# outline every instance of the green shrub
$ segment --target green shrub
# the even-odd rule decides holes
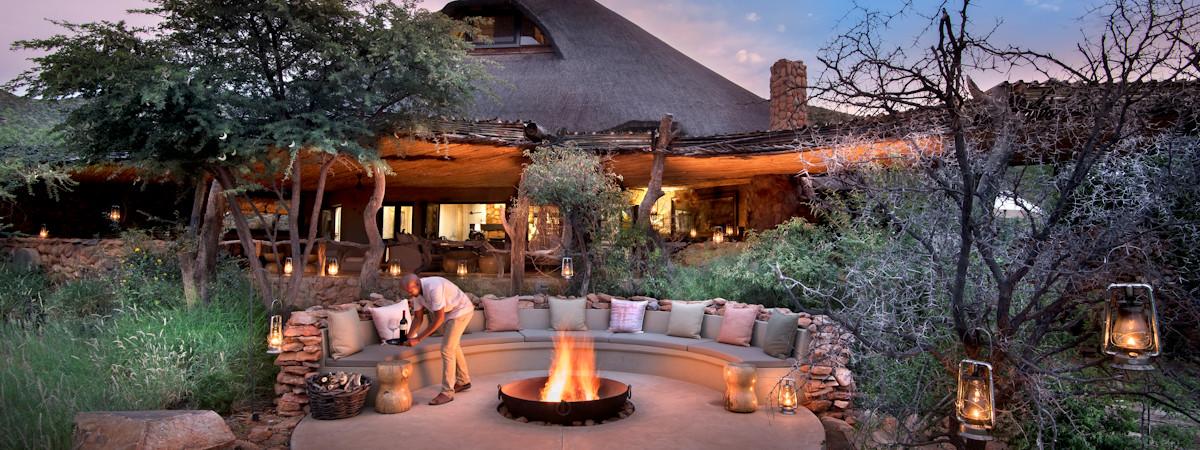
[[[0,369],[0,427],[6,431],[0,438],[0,448],[69,448],[74,414],[81,411],[135,409],[198,408],[227,413],[236,403],[266,397],[273,374],[264,348],[265,316],[241,270],[229,263],[218,273],[211,304],[186,308],[175,284],[151,284],[133,289],[112,289],[111,280],[82,280],[65,284],[53,290],[44,283],[31,289],[49,292],[43,314],[48,318],[38,328],[7,321],[0,325],[0,359],[6,362]],[[0,265],[0,286],[20,282],[22,275]]]

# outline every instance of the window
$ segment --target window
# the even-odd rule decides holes
[[[513,8],[503,8],[501,9],[477,9],[451,12],[452,17],[460,18],[469,17],[476,17],[480,19],[476,24],[480,31],[477,35],[468,37],[478,48],[487,49],[548,46],[548,42],[544,33],[535,23]]]
[[[336,206],[333,210],[333,235],[332,237],[334,241],[341,241],[342,210],[342,206]]]
[[[458,241],[503,238],[503,232],[496,233],[497,229],[502,230],[502,218],[505,205],[501,204],[447,204],[431,205],[431,209],[436,210],[436,219],[430,221],[436,224],[436,236],[447,240]]]
[[[404,206],[390,205],[392,206],[382,206],[380,223],[381,231],[381,237],[384,239],[394,239],[399,234],[412,234],[413,206]]]

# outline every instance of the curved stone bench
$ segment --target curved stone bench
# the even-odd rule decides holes
[[[711,388],[719,392],[724,391],[723,368],[727,363],[738,362],[756,365],[759,382],[756,391],[760,401],[765,401],[773,384],[790,370],[796,359],[807,355],[810,338],[807,329],[799,329],[794,358],[780,359],[765,354],[759,346],[765,336],[765,322],[756,322],[750,347],[721,344],[714,340],[719,331],[723,316],[705,315],[700,340],[665,335],[670,312],[647,311],[642,333],[612,333],[607,330],[610,311],[605,309],[588,309],[586,319],[590,331],[575,331],[566,333],[593,338],[596,352],[597,366],[600,370],[640,373],[676,379]],[[520,314],[521,331],[484,332],[484,314],[478,310],[461,341],[472,376],[527,370],[548,370],[553,353],[553,338],[558,332],[549,329],[549,309],[521,309]],[[414,363],[414,372],[409,381],[413,389],[440,383],[441,366],[440,349],[441,337],[434,336],[413,347],[380,344],[372,321],[360,321],[357,331],[369,344],[363,351],[338,359],[330,357],[328,330],[323,330],[323,348],[320,371],[352,371],[375,377],[375,364],[390,357],[405,359]]]

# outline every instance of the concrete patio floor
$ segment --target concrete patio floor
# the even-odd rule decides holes
[[[457,395],[452,403],[435,407],[426,404],[437,394],[438,386],[430,386],[414,392],[414,408],[408,412],[392,415],[377,414],[369,405],[358,417],[332,421],[315,420],[307,417],[293,431],[291,446],[294,450],[361,449],[403,448],[408,449],[516,449],[527,450],[560,449],[580,450],[595,449],[822,449],[824,442],[824,431],[820,422],[812,413],[802,408],[797,415],[768,414],[763,408],[752,414],[735,414],[723,410],[721,393],[701,386],[650,375],[601,371],[601,375],[631,384],[636,412],[631,417],[611,423],[587,427],[570,427],[535,425],[507,419],[499,414],[496,386],[516,379],[545,375],[545,371],[524,371],[479,377],[472,380],[473,389]]]

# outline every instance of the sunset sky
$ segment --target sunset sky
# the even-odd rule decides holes
[[[804,60],[808,64],[811,78],[815,78],[821,68],[814,55],[838,33],[858,19],[846,1],[754,0],[599,0],[604,4],[698,61],[761,96],[768,96],[768,68],[775,60],[783,58]],[[1082,17],[1098,2],[1094,0],[992,0],[980,2],[973,15],[976,28],[983,30],[997,26],[994,37],[996,42],[1026,46],[1067,56],[1088,24]],[[126,14],[125,10],[146,5],[142,0],[1,0],[5,12],[0,18],[0,40],[6,44],[0,56],[0,80],[7,81],[30,66],[30,53],[10,51],[7,47],[13,40],[48,36],[61,30],[44,19],[56,19],[77,22],[123,19],[136,24],[148,24],[151,18]],[[901,27],[890,32],[898,42],[910,43],[929,21],[914,15],[903,21]],[[1028,72],[975,74],[978,83],[985,88],[1006,79],[1032,79],[1037,76]],[[893,11],[898,1],[861,0],[868,7]],[[933,0],[915,0],[917,11],[928,13],[941,2]],[[423,0],[422,6],[439,10],[447,0]]]

